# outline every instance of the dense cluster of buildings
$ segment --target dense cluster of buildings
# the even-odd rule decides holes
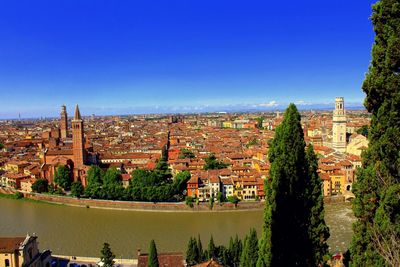
[[[187,196],[195,196],[204,201],[217,197],[220,192],[224,197],[235,196],[242,200],[264,199],[263,184],[269,173],[268,144],[274,135],[274,129],[281,123],[283,116],[279,113],[242,113],[196,114],[181,116],[150,115],[109,117],[100,117],[90,116],[83,119],[77,105],[73,117],[69,120],[66,107],[62,105],[60,118],[55,120],[17,121],[1,121],[0,140],[2,146],[0,152],[0,185],[30,192],[32,184],[38,179],[47,179],[50,183],[54,183],[54,175],[58,166],[67,166],[71,171],[71,179],[86,185],[86,173],[91,165],[100,165],[105,168],[116,167],[123,173],[124,184],[127,185],[133,171],[138,168],[152,170],[161,158],[167,159],[169,167],[174,175],[183,171],[188,171],[192,174],[187,186]],[[324,195],[328,196],[351,191],[351,186],[355,178],[355,170],[361,166],[361,154],[368,146],[368,139],[356,131],[364,125],[369,125],[369,115],[364,111],[345,111],[344,98],[336,98],[334,113],[327,111],[302,111],[302,122],[306,143],[313,145],[319,157],[319,172],[324,184]],[[204,170],[205,160],[211,153],[218,159],[229,167],[218,170]]]

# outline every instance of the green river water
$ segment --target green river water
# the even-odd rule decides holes
[[[242,237],[248,232],[251,227],[255,227],[260,237],[262,222],[262,211],[203,212],[149,212],[108,210],[62,206],[43,203],[37,203],[8,199],[0,199],[0,236],[18,236],[35,233],[38,237],[40,249],[51,249],[54,254],[88,256],[98,256],[103,243],[107,241],[118,258],[127,258],[136,257],[138,248],[147,251],[150,240],[155,239],[159,251],[180,251],[185,252],[189,237],[200,235],[203,242],[203,247],[206,247],[211,234],[217,244],[228,244],[230,236],[237,234]],[[346,250],[351,239],[352,231],[351,225],[354,220],[350,204],[346,203],[325,205],[326,215],[326,220],[330,228],[331,236],[329,243],[333,252]]]

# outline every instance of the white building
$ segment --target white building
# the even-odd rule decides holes
[[[332,144],[332,148],[337,151],[344,153],[346,152],[346,116],[344,106],[344,98],[342,97],[337,97],[335,100],[335,109],[333,112],[333,127],[332,131],[333,133]]]

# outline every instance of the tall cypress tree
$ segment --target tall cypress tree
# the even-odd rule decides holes
[[[200,262],[204,261],[206,257],[205,258],[204,252],[202,247],[202,243],[201,240],[200,235],[198,235],[197,242],[198,259],[198,262]]]
[[[190,237],[186,253],[186,261],[189,267],[196,264],[199,263],[199,259],[198,248],[196,241],[196,239],[192,237]]]
[[[243,267],[251,267],[256,266],[258,255],[258,240],[256,230],[252,227],[249,234],[245,239],[243,248],[240,261],[240,266]]]
[[[285,113],[283,121],[276,129],[275,136],[271,144],[269,152],[269,160],[271,164],[270,173],[270,177],[266,182],[265,186],[266,190],[266,205],[264,213],[264,221],[257,266],[261,267],[266,266],[305,266],[312,261],[311,254],[312,256],[309,234],[310,216],[310,201],[306,193],[309,180],[309,165],[306,158],[304,137],[301,125],[301,118],[299,112],[294,104],[290,104]]]
[[[150,244],[148,260],[148,267],[158,267],[159,265],[158,259],[158,255],[156,245],[154,240],[151,240]]]
[[[309,264],[316,267],[326,261],[329,252],[329,248],[327,241],[330,236],[329,229],[325,221],[324,203],[323,199],[322,184],[321,180],[317,172],[318,168],[318,160],[316,155],[314,152],[312,145],[308,145],[306,152],[306,157],[309,168],[308,178],[309,178],[306,189],[306,204],[309,214],[309,223],[308,232],[311,249],[310,261]]]
[[[373,5],[373,13],[371,19],[374,26],[375,38],[372,50],[372,60],[362,87],[366,95],[364,105],[372,115],[370,132],[368,136],[369,142],[369,147],[363,155],[363,168],[357,172],[357,180],[353,187],[353,191],[356,197],[353,203],[353,209],[357,220],[354,226],[354,234],[350,250],[351,256],[351,264],[355,266],[381,266],[385,265],[400,266],[400,148],[400,23],[400,0],[381,0]]]
[[[102,266],[106,267],[110,267],[114,266],[114,263],[115,255],[111,250],[110,246],[108,243],[104,243],[101,252],[101,261],[102,261],[104,265]]]
[[[233,267],[238,267],[240,264],[240,258],[242,253],[242,249],[243,247],[242,242],[239,238],[238,235],[236,235],[234,241],[232,242],[232,246],[230,245],[229,247],[230,253],[232,257],[232,263]]]
[[[213,236],[211,236],[208,247],[208,258],[211,259],[216,259],[217,253],[215,244],[213,238]]]

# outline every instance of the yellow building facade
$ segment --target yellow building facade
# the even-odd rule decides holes
[[[38,248],[37,237],[28,235],[25,237],[0,237],[0,266],[9,267],[51,267],[51,251],[45,251],[41,254]]]

